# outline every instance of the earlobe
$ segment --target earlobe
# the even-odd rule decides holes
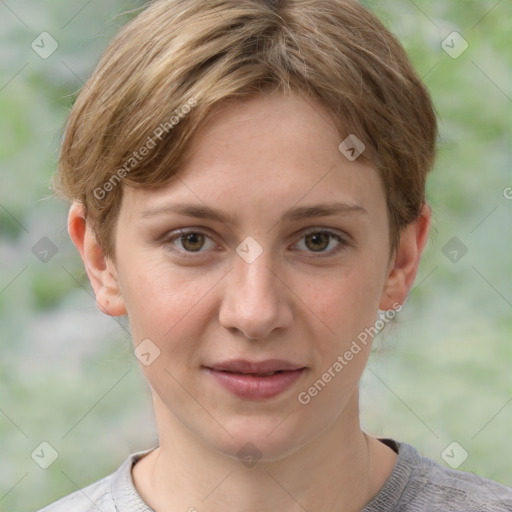
[[[421,213],[417,220],[404,227],[401,232],[399,245],[391,262],[384,286],[379,309],[385,310],[389,310],[398,304],[404,303],[415,279],[419,266],[422,253],[427,241],[431,220],[431,210],[429,205],[425,204],[422,209]]]
[[[68,219],[68,230],[70,237],[77,248],[83,261],[88,277],[95,294],[97,304],[101,311],[110,316],[121,316],[126,314],[126,309],[119,285],[117,273],[112,260],[105,256],[92,231],[86,220],[86,214],[84,205],[74,202],[70,209]]]

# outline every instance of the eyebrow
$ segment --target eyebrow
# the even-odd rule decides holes
[[[279,223],[301,220],[311,218],[335,215],[345,215],[359,213],[368,215],[367,211],[361,204],[341,202],[330,202],[307,206],[295,207],[290,209],[284,213]],[[222,211],[212,207],[178,203],[174,203],[165,205],[152,207],[147,209],[142,213],[142,217],[146,218],[159,215],[175,213],[191,217],[214,220],[225,224],[232,225],[236,224],[233,217],[225,214]]]

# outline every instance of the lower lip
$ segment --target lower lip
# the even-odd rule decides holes
[[[305,368],[296,370],[284,371],[267,376],[260,376],[248,374],[234,373],[216,370],[208,368],[209,373],[226,389],[239,397],[249,399],[265,399],[274,397],[284,391],[297,381],[305,370]]]

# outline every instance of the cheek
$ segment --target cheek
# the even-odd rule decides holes
[[[192,335],[201,323],[200,319],[206,317],[206,311],[209,307],[208,294],[215,286],[219,277],[186,269],[174,268],[164,261],[152,262],[147,260],[143,262],[135,263],[125,272],[122,287],[133,336],[135,342],[145,338],[154,339],[156,343],[163,346],[171,344],[190,343],[190,339],[185,339],[188,330]]]
[[[303,289],[302,295],[305,306],[320,320],[318,329],[326,333],[325,341],[322,345],[325,351],[340,350],[366,328],[374,324],[380,299],[380,284],[382,277],[378,271],[379,263],[361,259],[356,265],[339,268],[336,273],[331,273],[327,276],[319,276],[308,280],[307,284]]]
[[[137,273],[133,273],[126,291],[128,296],[127,307],[133,342],[136,348],[141,343],[140,353],[147,351],[142,342],[149,339],[157,348],[150,344],[151,352],[159,355],[146,366],[141,358],[140,367],[152,389],[165,401],[172,399],[172,406],[169,402],[166,407],[176,409],[191,407],[189,401],[180,384],[189,381],[190,372],[195,369],[201,360],[200,344],[212,316],[215,312],[208,290],[212,288],[218,280],[206,275],[199,279],[192,278],[182,271],[170,270],[168,266],[154,265],[146,265]]]

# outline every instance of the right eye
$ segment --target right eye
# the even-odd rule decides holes
[[[178,230],[177,232],[171,233],[166,237],[163,243],[172,250],[186,257],[190,257],[193,253],[201,253],[206,252],[201,249],[207,250],[215,248],[216,246],[215,242],[207,235],[203,232],[190,230]]]

